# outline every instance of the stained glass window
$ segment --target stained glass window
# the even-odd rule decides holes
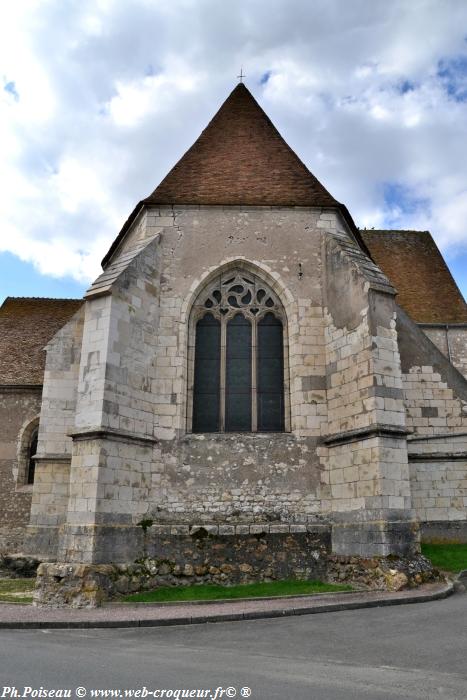
[[[284,344],[283,323],[284,313],[277,295],[257,277],[239,270],[234,270],[211,283],[200,295],[193,308],[194,355],[192,417],[192,432],[231,432],[284,431]]]
[[[284,431],[283,352],[283,329],[281,321],[269,312],[258,323],[257,375],[258,431]]]
[[[215,432],[219,430],[220,382],[221,340],[221,323],[209,313],[199,320],[196,326],[196,332],[194,389],[193,432]]]
[[[225,418],[225,428],[226,432],[245,431],[251,431],[252,355],[252,332],[251,323],[244,315],[238,314],[227,322],[226,367]]]

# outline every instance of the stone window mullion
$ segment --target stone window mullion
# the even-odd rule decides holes
[[[193,368],[194,383],[193,398],[187,413],[192,416],[192,432],[245,432],[284,431],[284,366],[285,354],[282,350],[278,351],[278,343],[283,344],[283,334],[285,314],[282,305],[274,291],[257,276],[239,268],[222,274],[200,293],[194,305],[192,314],[190,347],[194,347]],[[209,328],[218,323],[218,355],[215,363],[210,347],[206,345]],[[216,368],[216,380],[210,372],[209,367]],[[198,329],[204,335],[198,344]],[[217,396],[212,392],[217,384]],[[271,342],[276,350],[270,350]]]
[[[227,334],[227,326],[226,317],[221,317],[221,347],[220,370],[220,415],[219,419],[221,432],[225,432],[225,399],[226,377],[226,356]]]
[[[257,322],[255,317],[252,324],[252,358],[251,362],[252,368],[252,394],[251,398],[252,404],[252,432],[257,432],[257,428],[258,422],[257,417]]]

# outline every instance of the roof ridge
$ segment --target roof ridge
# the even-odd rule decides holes
[[[151,194],[143,201],[148,203],[221,204],[309,205],[319,200],[321,204],[336,205],[336,201],[312,173],[284,139],[271,120],[244,84],[240,82],[231,92],[200,135]]]
[[[83,299],[82,297],[78,298],[72,297],[51,297],[29,296],[7,296],[4,301],[11,300],[36,300],[59,301],[82,301]]]
[[[360,228],[359,230],[364,233],[420,233],[425,234],[432,235],[429,230],[407,229],[386,229],[364,228]]]

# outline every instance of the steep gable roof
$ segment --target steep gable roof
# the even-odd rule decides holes
[[[198,138],[153,192],[136,206],[101,263],[105,267],[142,207],[153,204],[274,206],[310,206],[339,208],[363,248],[364,244],[346,207],[336,201],[287,144],[253,96],[243,83],[239,83],[234,89]]]
[[[306,167],[284,140],[263,110],[243,83],[239,83],[231,93],[203,132],[150,196],[143,201],[150,204],[252,205],[315,206],[336,206],[337,202]]]
[[[430,233],[426,231],[361,230],[361,234],[374,260],[395,286],[398,292],[397,301],[413,320],[419,323],[467,323],[467,305]]]
[[[55,334],[74,314],[84,301],[75,299],[23,298],[7,297],[0,308],[0,384],[25,385],[39,385],[43,383],[43,376],[45,364],[45,356],[44,347]]]

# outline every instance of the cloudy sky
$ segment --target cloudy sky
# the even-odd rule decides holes
[[[430,229],[463,292],[467,297],[467,2],[463,0],[237,0],[234,4],[218,0],[13,0],[0,4],[0,303],[6,295],[79,296],[99,270],[99,262],[136,202],[148,195],[196,138],[234,86],[241,65],[246,73],[246,84],[295,151],[337,199],[346,203],[359,227]]]

